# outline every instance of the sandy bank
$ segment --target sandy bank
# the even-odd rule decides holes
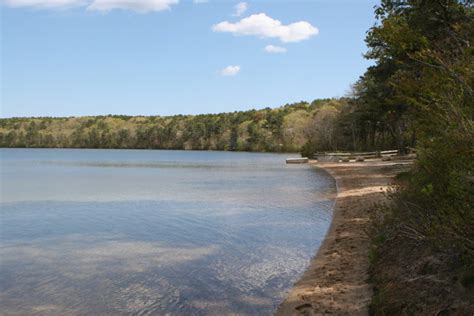
[[[316,166],[323,168],[335,178],[338,192],[334,209],[333,221],[324,241],[317,254],[302,277],[289,292],[287,297],[277,310],[276,315],[322,315],[326,314],[347,315],[367,315],[372,293],[371,288],[368,283],[368,259],[369,241],[365,232],[369,223],[369,210],[374,204],[385,199],[384,193],[393,177],[398,173],[407,169],[408,161],[370,161],[357,163],[312,163]]]

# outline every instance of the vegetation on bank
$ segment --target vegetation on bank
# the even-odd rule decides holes
[[[398,148],[402,149],[410,140],[417,148],[417,159],[414,169],[398,178],[398,186],[390,196],[393,204],[379,210],[374,217],[373,244],[371,251],[371,274],[375,294],[371,307],[372,313],[378,315],[411,315],[470,314],[474,312],[474,99],[473,91],[474,77],[474,10],[472,1],[464,0],[427,1],[423,0],[382,0],[376,10],[377,24],[368,31],[366,40],[369,50],[366,56],[376,62],[364,75],[356,85],[352,110],[367,114],[367,127],[374,131],[373,140],[379,139],[384,130],[396,136]]]

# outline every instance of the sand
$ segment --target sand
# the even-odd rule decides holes
[[[368,258],[369,246],[369,239],[366,232],[369,224],[369,211],[375,204],[386,200],[385,193],[390,182],[396,174],[406,169],[411,162],[402,160],[383,162],[379,160],[375,161],[340,163],[323,163],[311,162],[316,166],[322,168],[328,172],[335,178],[337,186],[337,194],[332,224],[321,247],[300,280],[296,283],[276,312],[275,315],[368,315],[368,308],[372,295],[371,287],[368,282],[368,274],[369,262]]]

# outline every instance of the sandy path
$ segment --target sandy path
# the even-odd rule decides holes
[[[369,216],[368,211],[374,204],[385,199],[383,192],[387,189],[387,185],[396,174],[405,169],[410,162],[404,161],[383,162],[378,161],[355,163],[313,163],[317,166],[321,167],[330,173],[336,180],[338,190],[333,220],[324,242],[307,270],[288,295],[286,299],[278,308],[276,315],[367,315],[372,292],[368,282],[368,257],[369,241],[365,232],[368,225]]]

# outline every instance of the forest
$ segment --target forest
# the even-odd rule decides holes
[[[212,150],[247,151],[278,152],[297,152],[303,149],[326,150],[351,150],[367,148],[387,148],[395,146],[396,138],[388,132],[370,136],[371,131],[354,121],[350,109],[353,101],[349,98],[334,98],[288,104],[275,109],[252,110],[229,113],[197,115],[179,115],[167,117],[153,116],[136,116],[110,115],[106,116],[57,118],[45,117],[0,119],[0,147],[53,148],[113,148],[158,149]]]
[[[313,121],[319,118],[341,110],[346,101],[327,99],[317,100],[311,103],[303,102],[286,105],[276,109],[253,110],[229,113],[197,115],[179,115],[167,117],[153,116],[129,116],[115,115],[88,117],[48,118],[12,118],[0,120],[0,143],[2,147],[54,147],[77,148],[124,148],[157,149],[214,150],[245,151],[298,151],[310,135]]]

